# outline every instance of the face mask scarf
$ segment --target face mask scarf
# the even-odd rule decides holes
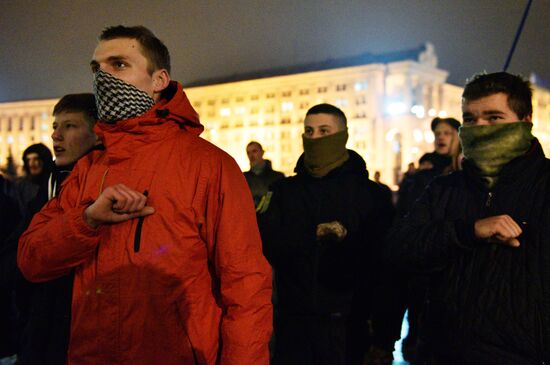
[[[303,137],[304,157],[304,165],[307,172],[314,177],[322,177],[326,175],[332,170],[342,165],[349,157],[346,147],[346,143],[348,138],[348,134],[347,130],[346,130],[321,138],[311,139]]]
[[[499,175],[503,167],[513,159],[523,155],[529,150],[534,137],[531,133],[532,123],[520,121],[512,123],[479,126],[461,127],[459,131],[459,136],[462,144],[464,156],[468,160],[472,161],[479,170],[480,175],[484,181],[487,187],[492,188],[496,183]]]
[[[142,115],[152,108],[156,101],[145,92],[140,90],[134,86],[123,81],[103,71],[100,70],[95,73],[94,77],[93,88],[97,106],[99,119],[109,123],[113,123]]]

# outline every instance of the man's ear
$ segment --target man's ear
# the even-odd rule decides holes
[[[524,121],[532,123],[532,116],[531,114],[529,115],[524,118]]]
[[[154,71],[154,72],[152,76],[153,80],[153,82],[154,90],[153,90],[155,94],[160,94],[169,84],[171,79],[169,74],[167,70],[165,69],[161,69]]]

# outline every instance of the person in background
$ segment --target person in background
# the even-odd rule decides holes
[[[431,346],[431,364],[485,364],[489,365],[542,364],[550,362],[550,249],[550,161],[545,157],[539,141],[532,135],[532,90],[528,81],[506,72],[476,75],[467,83],[462,96],[463,126],[458,130],[464,153],[463,170],[433,180],[405,218],[394,226],[388,241],[389,255],[393,263],[402,267],[408,272],[425,272],[429,277],[424,325],[420,328],[421,334]]]
[[[10,365],[15,364],[19,350],[17,331],[17,312],[15,306],[14,288],[15,280],[14,273],[15,255],[13,255],[14,251],[9,244],[9,238],[13,233],[21,220],[17,202],[14,197],[7,193],[12,190],[8,186],[9,182],[0,173],[0,186],[3,187],[0,191],[0,256],[1,260],[0,265],[0,364]],[[11,262],[5,261],[5,258],[11,258]]]
[[[374,180],[382,189],[387,196],[387,198],[391,201],[393,201],[393,193],[390,187],[387,185],[383,183],[382,183],[380,179],[381,175],[380,171],[375,171],[374,176]]]
[[[304,152],[299,158],[295,169],[296,175],[276,182],[257,208],[265,255],[274,268],[278,297],[278,316],[275,323],[276,342],[273,364],[334,365],[362,362],[366,349],[367,323],[370,301],[374,295],[375,269],[377,253],[385,232],[391,224],[393,208],[379,186],[368,178],[365,161],[354,151],[346,149],[348,134],[345,114],[334,105],[320,104],[310,108],[305,117],[303,140]]]
[[[66,365],[69,340],[73,271],[56,279],[38,283],[31,283],[20,277],[16,290],[22,330],[21,352],[18,360],[21,365]],[[77,161],[93,149],[100,142],[93,130],[97,117],[97,112],[94,95],[90,93],[64,95],[53,108],[52,140],[55,157],[55,165],[49,177],[47,185],[42,185],[36,197],[28,203],[28,215],[25,219],[24,230],[29,225],[32,218],[48,201],[58,195],[64,180],[70,173]],[[16,261],[14,251],[13,262]]]
[[[236,162],[223,151],[198,136],[204,130],[181,85],[170,78],[170,55],[166,45],[144,26],[121,26],[107,27],[101,34],[90,63],[99,118],[95,130],[104,148],[94,150],[79,161],[63,185],[61,193],[37,214],[19,242],[18,263],[23,275],[33,283],[53,280],[74,272],[68,364],[204,364],[208,365],[267,364],[269,358],[268,343],[272,330],[271,270],[261,251],[261,242],[254,208],[246,182]]]
[[[53,156],[50,150],[42,143],[30,145],[23,153],[23,167],[25,175],[17,180],[15,184],[15,193],[20,211],[23,217],[33,216],[29,210],[32,201],[36,199],[47,201],[47,187],[49,179],[54,168]]]
[[[431,129],[434,134],[434,151],[423,155],[419,161],[419,167],[413,175],[408,176],[401,182],[396,207],[396,217],[400,218],[408,214],[413,204],[421,195],[429,183],[436,177],[443,174],[447,174],[458,169],[461,150],[458,135],[458,130],[461,122],[453,118],[434,118],[431,123]],[[403,341],[403,355],[411,364],[421,363],[429,351],[429,344],[422,343],[418,336],[421,324],[422,312],[424,306],[427,278],[423,275],[407,275],[394,270],[392,277],[393,283],[387,285],[401,288],[394,293],[397,297],[389,300],[387,308],[393,308],[396,314],[389,316],[395,319],[386,325],[389,327],[395,327],[394,332],[395,340],[399,339],[402,320],[406,310],[408,309],[407,316],[409,327],[408,335]]]
[[[250,162],[250,170],[245,172],[244,175],[251,191],[254,201],[255,207],[257,207],[261,199],[268,191],[271,184],[285,177],[283,173],[273,170],[271,165],[271,161],[264,159],[264,151],[260,143],[252,141],[248,143],[246,149],[247,155]]]

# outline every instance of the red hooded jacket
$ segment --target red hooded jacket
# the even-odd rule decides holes
[[[203,128],[180,85],[172,81],[167,91],[173,95],[160,101],[146,114],[113,124],[97,123],[96,130],[106,149],[94,151],[81,159],[64,184],[60,195],[48,203],[34,218],[19,244],[18,264],[26,279],[36,282],[51,280],[75,270],[69,364],[224,364],[268,364],[268,345],[272,320],[270,268],[263,256],[252,198],[242,173],[232,158],[221,150],[198,136]],[[120,183],[148,195],[147,204],[155,208],[155,213],[144,218],[140,230],[137,219],[92,229],[83,222],[83,212],[106,187]]]

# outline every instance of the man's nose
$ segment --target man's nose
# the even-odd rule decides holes
[[[62,140],[62,136],[60,132],[57,130],[55,130],[53,131],[51,136],[52,140]]]

